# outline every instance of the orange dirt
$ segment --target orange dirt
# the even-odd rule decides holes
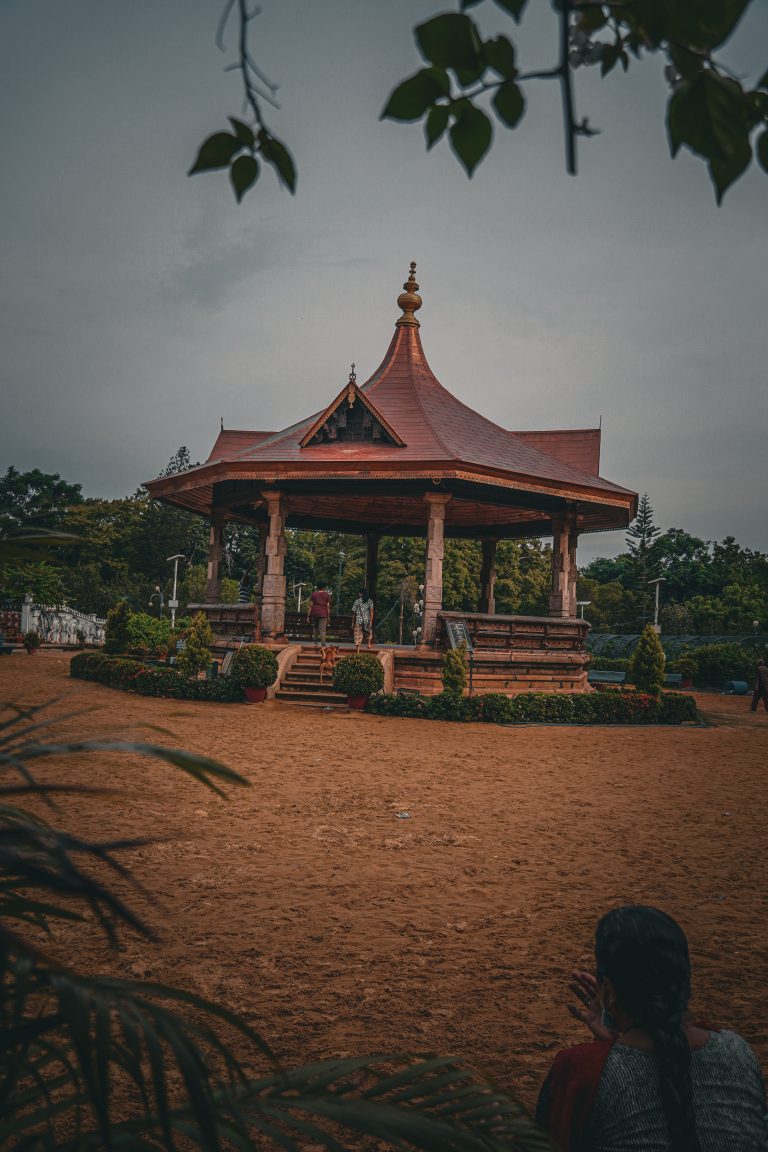
[[[696,1012],[741,1032],[767,1061],[768,959],[766,952],[768,714],[750,714],[748,699],[701,696],[700,703],[717,727],[676,729],[543,727],[509,728],[392,719],[271,704],[247,707],[144,699],[68,679],[68,658],[44,651],[31,659],[22,653],[0,660],[0,699],[31,702],[69,694],[57,708],[90,707],[93,714],[63,723],[61,733],[140,735],[142,723],[164,725],[171,733],[164,741],[218,757],[251,781],[223,800],[161,763],[103,754],[59,763],[56,778],[119,786],[120,799],[65,799],[61,818],[91,837],[152,836],[172,839],[128,854],[129,863],[165,908],[145,910],[164,938],[158,946],[128,937],[113,956],[94,933],[71,927],[56,929],[58,953],[90,970],[173,982],[226,1003],[252,1021],[287,1061],[386,1050],[434,1051],[462,1055],[531,1103],[556,1048],[582,1038],[582,1029],[566,1013],[568,970],[589,964],[592,932],[600,913],[622,902],[659,905],[681,921],[692,944]]]

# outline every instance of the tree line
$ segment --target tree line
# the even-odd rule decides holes
[[[187,559],[179,574],[179,608],[205,599],[209,523],[202,518],[154,501],[141,489],[121,499],[86,498],[80,485],[38,470],[23,473],[11,466],[0,479],[0,538],[8,544],[24,529],[25,541],[0,568],[0,597],[6,603],[18,602],[27,592],[46,605],[66,601],[82,611],[103,615],[122,599],[136,612],[159,612],[158,587],[168,600],[172,586],[172,566],[166,557],[180,553]],[[659,530],[647,494],[641,501],[637,518],[627,533],[625,550],[613,558],[598,558],[580,570],[576,594],[594,631],[636,633],[654,616],[654,579],[663,577],[659,620],[665,633],[716,634],[750,632],[756,619],[764,629],[768,586],[768,555],[740,547],[732,536],[712,543],[677,528]],[[295,610],[319,580],[333,591],[334,612],[348,611],[365,579],[365,538],[334,532],[289,530],[286,567],[289,610]],[[424,570],[424,540],[410,537],[383,537],[380,544],[377,607],[378,639],[399,639],[402,618],[403,639],[408,643],[417,620],[413,612]],[[534,615],[547,613],[551,579],[551,546],[543,541],[503,541],[498,545],[496,563],[496,612]],[[475,611],[480,592],[481,549],[478,541],[447,540],[444,565],[443,602],[446,610]],[[252,581],[259,550],[258,529],[236,524],[227,527],[224,550],[222,600],[236,602],[241,581]],[[76,537],[69,543],[40,550],[27,543],[30,529],[53,530]],[[188,449],[181,447],[164,470],[168,475],[192,466]]]

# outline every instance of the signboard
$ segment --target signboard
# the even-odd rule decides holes
[[[468,629],[466,621],[462,620],[445,620],[446,629],[451,648],[456,649],[463,643],[466,647],[467,653],[472,654],[474,650],[473,645]]]

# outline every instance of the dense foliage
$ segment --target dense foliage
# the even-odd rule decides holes
[[[657,697],[660,693],[665,671],[665,655],[658,636],[651,625],[646,625],[629,662],[626,678],[641,691]]]
[[[278,674],[278,661],[275,652],[263,646],[253,644],[243,646],[235,652],[230,666],[229,677],[242,691],[245,687],[258,689],[269,688],[275,681]]]
[[[350,696],[369,696],[381,690],[384,685],[384,671],[381,663],[374,654],[361,653],[344,657],[335,665],[333,683],[335,689]]]
[[[229,677],[220,677],[210,680],[191,679],[173,668],[148,665],[139,660],[111,656],[100,652],[83,652],[74,656],[70,662],[70,676],[146,696],[193,700],[209,700],[223,702],[241,702],[243,698],[242,688]]]
[[[366,710],[379,715],[460,721],[477,721],[507,724],[554,723],[571,724],[678,724],[698,721],[694,698],[678,693],[661,693],[658,698],[641,692],[606,691],[580,694],[527,693],[509,697],[496,693],[483,694],[472,697],[461,697],[451,691],[425,698],[418,698],[407,695],[373,695]]]
[[[114,607],[109,610],[106,617],[104,651],[109,654],[114,654],[126,651],[130,645],[130,638],[129,629],[131,614],[127,601],[121,599]]]

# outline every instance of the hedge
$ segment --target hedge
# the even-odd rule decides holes
[[[679,724],[699,721],[694,697],[675,693],[662,693],[659,699],[637,692],[601,692],[603,693],[564,694],[525,693],[511,698],[495,693],[464,698],[449,692],[426,698],[382,694],[371,697],[366,711],[374,714],[467,722],[472,721],[507,724],[552,723],[573,724]]]
[[[244,699],[242,689],[226,677],[210,680],[188,679],[172,668],[160,668],[146,665],[137,660],[114,657],[103,653],[83,652],[74,656],[70,662],[70,676],[146,696],[191,700],[203,700],[223,702],[240,702]]]

